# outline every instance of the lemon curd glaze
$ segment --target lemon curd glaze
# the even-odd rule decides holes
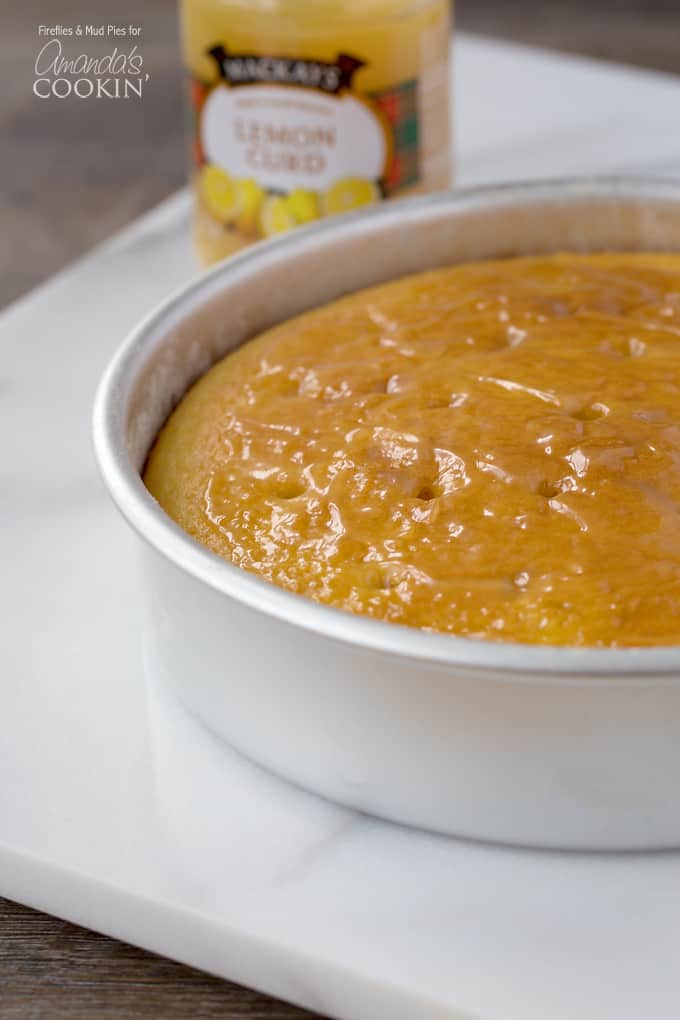
[[[293,592],[369,617],[475,638],[570,645],[635,646],[680,643],[680,255],[604,254],[518,258],[445,268],[354,294],[269,330],[220,362],[190,390],[161,431],[145,469],[145,483],[166,511],[191,535],[227,560]]]

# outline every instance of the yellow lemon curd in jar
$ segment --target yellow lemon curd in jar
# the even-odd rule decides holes
[[[223,558],[293,592],[368,617],[473,638],[562,645],[633,646],[680,644],[680,255],[650,254],[561,255],[471,263],[420,274],[357,293],[272,328],[224,359],[195,384],[170,417],[150,454],[144,477],[150,492],[183,529]]]

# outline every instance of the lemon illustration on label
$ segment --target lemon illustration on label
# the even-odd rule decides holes
[[[201,172],[199,184],[200,194],[205,205],[213,217],[223,225],[234,226],[243,233],[255,234],[258,228],[259,214],[264,198],[264,191],[254,179],[238,180],[229,175],[226,171],[214,164],[207,164]]]
[[[289,208],[287,197],[271,195],[265,199],[261,209],[259,221],[261,231],[264,236],[272,236],[287,231],[296,225],[296,221]]]
[[[207,164],[200,172],[199,189],[201,197],[210,214],[221,223],[232,223],[238,214],[238,203],[237,192],[234,180],[230,175],[215,164]]]
[[[326,215],[331,215],[348,211],[370,204],[380,199],[380,191],[374,182],[365,179],[349,177],[338,181],[329,187],[322,197],[323,210]]]
[[[287,206],[298,224],[303,224],[308,223],[319,218],[320,214],[320,210],[318,196],[314,192],[299,188],[291,191],[287,198]]]
[[[264,198],[264,191],[254,179],[243,179],[236,182],[236,201],[237,207],[236,228],[245,233],[256,233],[258,226],[259,214]]]

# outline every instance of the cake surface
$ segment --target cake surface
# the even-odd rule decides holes
[[[162,507],[189,534],[225,559],[293,592],[369,617],[467,637],[559,645],[636,646],[680,644],[680,256],[657,254],[550,255],[464,264],[406,278],[347,297],[269,330],[226,357],[193,386],[165,424],[149,456],[143,480]]]

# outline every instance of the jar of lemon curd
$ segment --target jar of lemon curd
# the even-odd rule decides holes
[[[450,0],[180,0],[184,54],[190,97],[191,176],[195,197],[194,234],[201,260],[213,262],[247,244],[333,214],[408,194],[445,188],[450,182],[449,58]]]

